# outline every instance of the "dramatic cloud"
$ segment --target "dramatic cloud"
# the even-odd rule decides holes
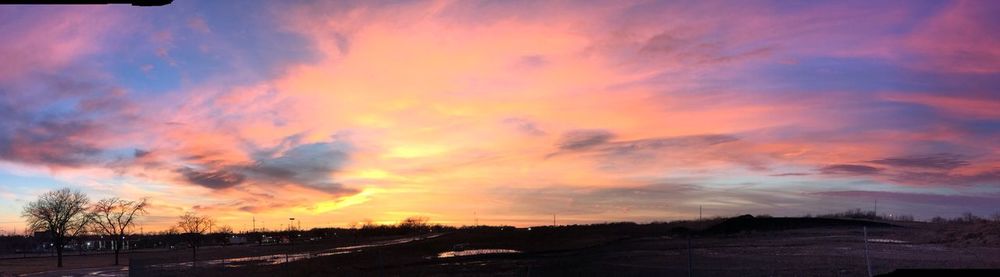
[[[945,169],[947,170],[969,165],[969,162],[962,159],[961,155],[949,154],[936,154],[932,155],[926,155],[888,158],[869,161],[869,162],[883,165],[903,167],[925,168],[934,169]]]
[[[821,173],[825,174],[846,175],[870,175],[879,173],[881,169],[875,167],[863,165],[851,164],[836,164],[832,165],[825,166],[819,169]]]
[[[884,3],[875,1],[786,3],[761,1],[721,2],[480,2],[249,1],[238,13],[222,1],[182,1],[152,10],[113,4],[106,7],[0,7],[0,157],[0,221],[17,221],[20,201],[52,188],[71,185],[98,196],[150,197],[158,215],[143,223],[149,230],[169,225],[175,215],[194,208],[237,227],[248,217],[280,223],[292,214],[318,226],[341,225],[368,218],[387,223],[419,213],[445,224],[469,224],[469,211],[478,211],[484,222],[525,225],[544,223],[550,212],[576,223],[691,218],[700,205],[718,215],[742,213],[811,214],[868,205],[827,191],[883,191],[899,205],[886,207],[919,216],[996,212],[976,198],[999,194],[1000,112],[997,49],[997,3],[986,1]],[[934,206],[920,206],[918,195],[927,195]]]
[[[632,171],[646,169],[656,170],[657,166],[682,167],[689,167],[708,162],[721,161],[744,164],[753,169],[759,169],[763,166],[751,156],[734,152],[730,152],[725,148],[714,147],[724,144],[739,141],[735,136],[710,134],[672,137],[661,137],[633,140],[610,141],[610,137],[602,137],[611,134],[591,131],[582,132],[578,131],[572,131],[562,138],[558,151],[551,153],[545,157],[551,158],[566,155],[562,160],[580,158],[576,154],[596,157],[599,163],[598,168],[610,171]],[[568,143],[578,147],[565,147]]]
[[[295,146],[273,157],[262,157],[256,160],[252,165],[246,166],[244,170],[257,182],[264,183],[288,183],[302,185],[330,192],[343,192],[340,184],[335,183],[332,179],[332,175],[341,169],[345,164],[348,158],[349,145],[342,142],[323,142]]]
[[[66,138],[86,136],[89,132],[94,132],[94,127],[92,123],[76,121],[42,121],[33,123],[30,127],[13,128],[0,135],[0,158],[22,162],[56,166],[80,166],[88,162],[99,162],[93,159],[102,150],[88,141],[79,141]]]
[[[574,130],[564,133],[556,146],[561,150],[567,150],[569,151],[586,149],[597,145],[604,144],[614,137],[614,134],[607,130],[593,129],[589,129],[585,130]]]
[[[200,171],[190,168],[183,168],[178,171],[191,183],[214,189],[223,189],[232,187],[242,183],[247,179],[244,175],[220,169],[204,171]]]
[[[626,155],[641,151],[655,151],[670,148],[695,148],[706,147],[729,142],[738,141],[737,137],[726,135],[697,135],[693,136],[689,136],[645,139],[629,141],[618,141],[608,144],[601,150],[616,155]]]
[[[107,150],[116,147],[113,143],[121,142],[123,137],[114,137],[116,131],[128,130],[127,125],[137,123],[133,114],[134,106],[122,89],[102,83],[98,80],[87,81],[79,77],[53,75],[33,78],[34,84],[0,84],[0,91],[5,96],[0,101],[0,108],[5,112],[0,117],[4,124],[0,125],[0,159],[57,168],[89,166],[108,162],[110,158],[101,155]]]
[[[227,189],[244,183],[259,186],[273,186],[292,185],[306,187],[334,194],[340,194],[351,191],[342,187],[342,185],[333,181],[333,175],[345,165],[349,156],[350,145],[344,142],[336,141],[301,144],[299,135],[294,135],[287,138],[276,147],[253,151],[254,160],[245,162],[237,161],[225,161],[217,154],[186,156],[187,161],[198,164],[199,169],[184,167],[177,171],[190,183],[213,189]]]
[[[766,55],[773,50],[769,47],[761,47],[745,50],[737,50],[733,53],[726,53],[727,50],[734,51],[730,49],[725,49],[725,46],[733,44],[729,42],[707,39],[708,35],[697,33],[698,37],[691,37],[686,34],[682,34],[675,30],[671,30],[656,35],[652,37],[641,47],[639,51],[647,56],[666,60],[677,61],[687,64],[694,65],[702,65],[732,62],[740,59]]]

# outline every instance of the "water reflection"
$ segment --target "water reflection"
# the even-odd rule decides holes
[[[478,255],[493,254],[504,254],[521,253],[521,251],[514,250],[508,249],[471,249],[473,250],[451,251],[443,252],[438,254],[437,258],[446,258],[457,257]]]
[[[900,244],[904,244],[908,243],[907,241],[892,239],[868,239],[868,242],[877,243],[881,243]]]
[[[298,253],[265,255],[234,258],[219,259],[200,261],[196,262],[198,267],[207,266],[220,266],[230,268],[249,266],[274,265],[320,257],[345,254],[357,252],[367,248],[402,244],[420,240],[434,238],[443,234],[431,234],[420,236],[374,242],[365,244],[345,246],[322,250]],[[150,268],[160,269],[164,270],[175,269],[188,268],[192,267],[192,262],[183,262],[179,263],[172,263],[151,265]]]

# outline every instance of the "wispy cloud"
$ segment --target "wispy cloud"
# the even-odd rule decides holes
[[[969,165],[969,162],[963,159],[961,155],[943,153],[941,154],[923,155],[900,157],[894,157],[869,161],[871,163],[890,166],[905,167],[923,168],[938,169],[943,169],[947,170]]]
[[[851,164],[835,164],[831,165],[825,166],[819,169],[821,173],[825,174],[844,175],[870,175],[878,173],[882,170],[875,167],[865,165]]]

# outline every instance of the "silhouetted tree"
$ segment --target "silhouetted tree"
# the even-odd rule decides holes
[[[57,267],[62,267],[62,254],[67,238],[77,234],[86,228],[87,224],[90,220],[90,216],[86,209],[90,199],[83,193],[65,188],[59,190],[51,191],[41,195],[38,200],[28,203],[22,212],[22,216],[27,219],[28,229],[35,232],[44,231],[48,232],[52,238],[52,243],[57,253]]]
[[[109,198],[101,200],[94,204],[91,209],[93,218],[92,223],[93,228],[97,233],[108,236],[117,243],[113,244],[115,256],[115,265],[119,265],[119,255],[121,250],[125,243],[125,236],[130,235],[133,222],[137,215],[141,215],[146,213],[147,201],[145,198],[138,201],[132,201],[115,198]]]
[[[979,217],[975,215],[970,212],[964,212],[961,216],[957,221],[959,221],[963,223],[976,223],[982,221],[982,218]]]
[[[177,227],[183,234],[185,238],[189,243],[192,249],[192,256],[193,266],[195,266],[197,260],[196,256],[198,247],[201,241],[203,234],[207,233],[214,224],[214,220],[206,216],[200,216],[192,212],[188,212],[181,216],[179,221]]]
[[[412,216],[405,219],[398,224],[399,228],[408,233],[411,232],[422,232],[429,231],[430,227],[429,223],[429,218],[420,216]]]
[[[234,232],[232,227],[228,225],[224,225],[216,229],[215,232],[220,234],[229,235],[233,234]]]

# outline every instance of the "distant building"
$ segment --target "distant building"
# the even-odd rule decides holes
[[[235,236],[229,236],[228,241],[229,244],[243,244],[247,243],[247,238],[243,236],[237,236],[233,235]]]
[[[35,231],[32,236],[37,239],[40,240],[50,240],[52,237],[50,232],[46,231]]]

